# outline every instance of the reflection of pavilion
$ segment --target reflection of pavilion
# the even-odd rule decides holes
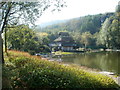
[[[56,39],[55,39],[53,43],[49,44],[52,48],[54,48],[55,51],[61,50],[64,51],[76,51],[74,50],[78,47],[77,46],[74,41],[72,37],[67,33],[69,32],[60,32],[59,35],[60,36]]]

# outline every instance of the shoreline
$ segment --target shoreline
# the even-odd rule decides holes
[[[104,71],[92,68],[86,67],[88,66],[83,66],[75,64],[71,64],[62,62],[61,64],[65,65],[69,65],[75,67],[77,67],[84,70],[88,72],[101,74],[104,75],[105,75],[111,78],[119,85],[120,85],[120,76],[117,75],[112,72]]]
[[[86,66],[76,65],[78,64],[67,63],[57,60],[56,60],[52,58],[46,58],[44,57],[41,59],[46,60],[47,60],[51,62],[52,61],[58,62],[60,64],[67,66],[71,66],[81,69],[83,69],[88,72],[102,74],[108,76],[114,80],[119,86],[120,84],[120,76],[117,75],[112,72],[105,71],[97,70],[99,69],[90,68]]]

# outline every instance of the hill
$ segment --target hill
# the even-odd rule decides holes
[[[97,33],[95,32],[99,32],[100,29],[102,24],[106,19],[107,18],[108,18],[113,15],[115,14],[113,13],[107,13],[103,14],[91,15],[81,17],[68,20],[62,21],[59,22],[58,20],[59,23],[57,23],[57,20],[56,22],[55,20],[55,24],[53,24],[54,22],[51,22],[52,25],[47,26],[41,29],[42,28],[38,28],[38,31],[47,32],[54,32],[63,31],[65,30],[71,32],[81,32],[79,33],[90,32],[92,34]]]
[[[63,23],[67,22],[69,20],[54,20],[56,21],[47,22],[39,24],[38,27],[44,28],[45,27],[56,24]]]

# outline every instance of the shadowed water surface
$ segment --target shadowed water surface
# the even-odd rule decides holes
[[[119,70],[120,66],[120,52],[93,52],[95,53],[91,52],[93,53],[83,53],[71,55],[63,55],[59,57],[55,57],[58,59],[61,59],[63,62],[68,63],[73,63],[79,65],[85,66],[90,68],[97,69],[103,71],[114,72],[115,74],[119,74],[120,76],[120,68]]]

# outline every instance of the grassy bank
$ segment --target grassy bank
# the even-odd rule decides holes
[[[75,52],[68,52],[56,51],[57,52],[52,52],[52,54],[59,55],[66,55],[71,54],[75,54]]]
[[[101,74],[89,72],[85,70],[78,68],[79,67],[66,66],[62,64],[55,62],[51,62],[46,60],[42,60],[40,57],[34,56],[29,55],[28,53],[16,51],[9,51],[8,54],[8,56],[5,56],[5,60],[6,62],[4,66],[3,67],[3,87],[6,88],[90,88],[94,89],[101,88],[110,88],[108,89],[114,88],[118,88],[118,86],[114,81],[113,79],[107,76]]]

